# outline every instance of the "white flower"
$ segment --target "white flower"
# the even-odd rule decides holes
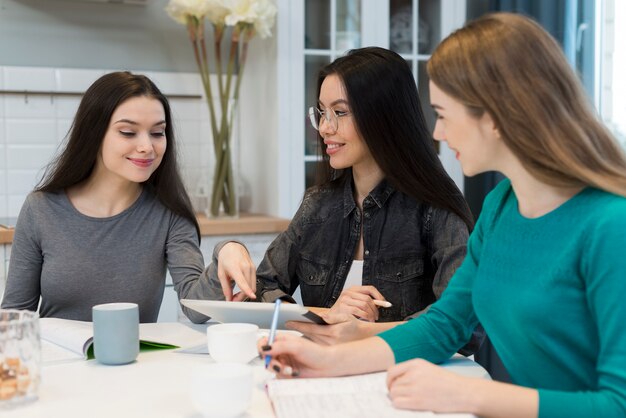
[[[225,17],[230,13],[230,9],[227,8],[224,4],[224,0],[207,0],[209,7],[208,11],[206,15],[207,19],[212,23],[217,26],[225,24]]]
[[[260,0],[255,4],[256,14],[256,18],[254,22],[255,30],[261,38],[266,38],[272,35],[271,29],[274,25],[277,9],[275,5],[269,0]]]
[[[222,0],[224,6],[231,11],[225,18],[225,25],[234,26],[240,23],[252,24],[255,30],[261,38],[265,38],[271,35],[271,29],[274,25],[274,21],[277,10],[275,5],[269,0]]]
[[[213,4],[213,0],[170,0],[165,9],[166,11],[173,19],[182,24],[186,24],[188,15],[200,20],[204,18],[214,6]]]
[[[226,25],[230,26],[234,26],[240,23],[253,23],[255,16],[253,8],[255,1],[253,0],[223,0],[224,5],[230,12],[225,18]]]

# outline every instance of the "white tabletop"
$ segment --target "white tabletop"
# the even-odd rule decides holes
[[[201,418],[191,405],[190,392],[191,372],[197,365],[214,362],[209,355],[180,353],[173,350],[141,352],[134,363],[121,366],[104,366],[94,360],[86,361],[80,360],[62,364],[43,366],[39,399],[29,404],[6,410],[0,410],[0,414],[4,418],[62,417],[66,418],[83,417],[147,417],[151,418],[168,417]],[[264,381],[271,375],[263,369],[261,360],[255,360],[255,386],[251,406],[241,418],[273,418],[274,414],[265,390]],[[466,376],[488,377],[486,371],[476,363],[466,358],[454,358],[444,366]],[[467,417],[471,415],[455,415]]]

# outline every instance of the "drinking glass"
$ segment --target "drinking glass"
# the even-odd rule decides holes
[[[39,328],[39,313],[24,310],[6,309],[0,309],[0,408],[10,407],[37,399],[40,377],[40,366],[41,348]]]

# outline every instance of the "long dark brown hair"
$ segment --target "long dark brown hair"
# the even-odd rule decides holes
[[[83,96],[74,119],[65,148],[47,167],[43,177],[35,190],[46,192],[58,192],[80,183],[88,178],[93,172],[103,140],[108,128],[112,115],[119,105],[132,97],[146,97],[158,100],[163,106],[166,123],[165,131],[167,143],[167,147],[159,166],[143,185],[167,208],[174,213],[187,219],[194,225],[200,239],[199,226],[178,170],[176,144],[170,108],[168,100],[148,77],[127,72],[114,72],[102,76],[91,85]]]
[[[420,103],[416,84],[410,67],[402,57],[389,50],[376,47],[368,47],[349,51],[347,55],[336,59],[320,71],[317,86],[317,98],[320,93],[322,82],[330,75],[337,75],[342,81],[357,130],[386,179],[395,189],[417,200],[449,211],[459,216],[472,231],[474,222],[470,210],[461,192],[442,166],[434,145],[434,141],[428,130]],[[321,163],[319,181],[328,184],[334,179],[340,179],[349,174],[352,170],[334,170],[331,166],[322,137],[318,134],[323,159]]]
[[[503,141],[532,175],[544,183],[559,187],[576,187],[591,186],[626,197],[626,155],[612,135],[600,120],[587,97],[581,83],[569,64],[556,40],[537,23],[523,16],[510,13],[496,13],[484,16],[467,24],[449,36],[436,48],[427,66],[429,77],[441,90],[465,105],[470,114],[478,118],[487,112],[493,120]]]

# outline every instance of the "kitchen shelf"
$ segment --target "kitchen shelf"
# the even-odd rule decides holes
[[[227,218],[209,219],[203,214],[197,214],[200,231],[202,236],[240,235],[280,233],[286,230],[291,220],[260,214],[243,213],[237,218]],[[10,228],[0,227],[0,244],[11,244],[13,239],[14,229]]]

